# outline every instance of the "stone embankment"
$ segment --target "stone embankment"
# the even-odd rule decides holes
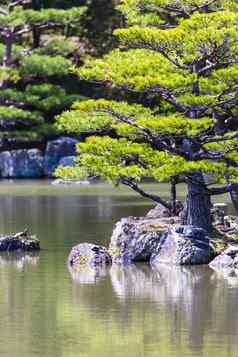
[[[76,148],[77,140],[73,138],[64,136],[54,140],[48,141],[44,150],[36,148],[26,149],[9,150],[0,152],[0,178],[31,178],[52,177],[55,169],[58,165],[67,166],[73,166],[76,153]]]

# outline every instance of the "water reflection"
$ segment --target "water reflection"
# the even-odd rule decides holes
[[[42,247],[39,257],[26,256],[16,260],[0,256],[0,328],[0,357],[35,357],[39,356],[50,357],[159,357],[207,357],[213,354],[217,357],[237,357],[238,353],[238,288],[234,277],[220,275],[206,267],[188,269],[163,266],[154,272],[149,265],[141,264],[124,268],[112,267],[109,272],[97,271],[70,275],[65,262],[72,246],[81,242],[93,242],[107,246],[114,223],[122,217],[133,215],[143,215],[149,208],[138,198],[126,194],[114,196],[108,187],[92,186],[85,188],[89,195],[74,191],[70,198],[68,192],[76,188],[67,188],[64,193],[61,188],[44,187],[43,191],[37,190],[37,195],[32,195],[32,187],[25,185],[15,198],[12,184],[7,195],[0,197],[0,233],[18,232],[24,227],[28,227],[40,238]]]
[[[106,330],[109,328],[113,336],[124,352],[131,356],[139,356],[142,350],[144,356],[156,356],[159,351],[163,350],[162,356],[181,356],[185,355],[198,357],[209,356],[215,349],[217,356],[237,356],[238,316],[237,303],[238,289],[225,278],[220,276],[207,266],[199,267],[179,267],[162,265],[154,271],[148,264],[138,264],[124,267],[118,266],[111,267],[108,277],[98,280],[97,288],[92,286],[73,282],[73,291],[74,301],[82,317],[87,311],[87,317],[100,331],[100,338],[104,347],[109,344]],[[89,356],[93,356],[95,346],[91,344]],[[112,356],[117,355],[116,350],[112,345],[110,351]],[[110,282],[115,296],[111,293]]]
[[[96,267],[92,268],[84,266],[77,268],[79,269],[72,268],[71,264],[67,264],[68,268],[68,269],[73,280],[75,282],[79,284],[95,284],[99,282],[100,280],[105,278],[108,274],[110,267]]]
[[[0,268],[5,267],[10,268],[12,265],[17,271],[21,272],[26,268],[30,267],[31,268],[35,266],[36,267],[38,263],[40,258],[39,256],[39,252],[35,252],[29,253],[31,252],[26,252],[24,253],[4,253],[0,254]]]
[[[178,344],[182,334],[182,329],[185,328],[188,332],[190,348],[195,348],[197,354],[201,352],[204,338],[213,314],[214,282],[212,278],[213,274],[212,270],[207,267],[185,267],[161,265],[156,270],[152,270],[148,265],[139,265],[141,264],[127,267],[116,267],[112,269],[110,273],[113,287],[119,298],[125,301],[132,299],[143,299],[145,302],[151,300],[155,302],[160,310],[165,309],[172,326],[172,330],[174,343]],[[182,323],[185,322],[185,327]]]
[[[148,299],[156,301],[160,293],[160,285],[157,277],[151,268],[149,264],[142,264],[123,266],[119,266],[113,265],[110,271],[110,275],[113,288],[119,299],[124,301],[130,299]]]
[[[213,267],[212,268],[214,271],[214,279],[216,279],[219,281],[226,281],[227,285],[231,287],[238,287],[238,269],[230,268],[224,268],[218,267],[220,268]]]

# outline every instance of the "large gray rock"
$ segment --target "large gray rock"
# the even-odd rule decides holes
[[[238,271],[238,246],[230,246],[215,258],[209,265],[209,266],[215,270],[226,271],[230,271],[231,273],[234,269],[234,271]]]
[[[0,176],[3,178],[26,178],[41,177],[44,175],[43,166],[43,156],[41,151],[37,149],[32,149],[28,150],[25,149],[21,150],[4,151],[0,153]]]
[[[58,165],[61,166],[65,166],[74,167],[75,165],[75,156],[64,156],[66,157],[62,157],[59,161]]]
[[[168,232],[165,233],[161,239],[157,250],[152,254],[150,263],[154,266],[158,265],[162,263],[177,265],[189,265],[208,264],[213,259],[214,254],[209,244],[209,239],[206,235],[206,232],[202,229],[190,226],[181,226],[176,229],[171,228]]]
[[[108,252],[104,247],[93,244],[87,243],[82,243],[72,248],[68,258],[68,263],[71,268],[77,271],[88,269],[92,269],[96,267],[105,267],[111,264],[111,258]]]
[[[152,218],[150,219],[157,218],[166,218],[171,217],[171,212],[167,208],[160,204],[158,204],[153,208],[146,214],[145,218]],[[176,219],[178,219],[179,214],[183,211],[184,207],[181,201],[176,201],[175,207],[176,215]]]
[[[134,262],[141,261],[149,261],[152,253],[156,251],[159,245],[160,239],[164,232],[168,229],[168,225],[160,220],[152,219],[143,219],[132,217],[127,217],[129,218],[124,218],[119,221],[114,228],[109,247],[109,252],[112,257],[113,263],[120,264],[130,264]]]
[[[76,148],[77,140],[70,137],[60,137],[60,138],[48,142],[47,145],[45,153],[44,162],[44,171],[47,176],[52,176],[54,171],[57,167],[59,164],[61,159],[65,157],[71,156],[75,156],[76,154]]]

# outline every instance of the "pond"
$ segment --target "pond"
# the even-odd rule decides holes
[[[217,357],[238,357],[238,278],[230,276],[220,276],[207,267],[179,268],[165,266],[158,271],[153,271],[146,263],[124,268],[115,267],[100,277],[87,276],[79,278],[71,275],[67,268],[66,262],[67,256],[72,246],[80,242],[93,242],[107,245],[114,223],[122,217],[130,215],[142,215],[151,207],[151,203],[140,198],[124,188],[114,189],[103,183],[86,186],[56,187],[45,181],[0,181],[0,233],[20,231],[27,227],[40,238],[42,247],[40,254],[22,257],[0,256],[0,356],[9,357],[126,357],[185,357],[206,357],[212,354]],[[164,197],[168,196],[168,185],[159,185]],[[159,186],[147,183],[146,188],[156,192]],[[184,187],[180,186],[178,194],[180,198],[184,196]],[[228,199],[224,196],[221,201]]]

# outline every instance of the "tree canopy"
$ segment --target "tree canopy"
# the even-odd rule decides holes
[[[105,16],[103,20],[94,12],[95,8],[93,1],[77,0],[62,1],[56,0],[3,0],[0,5],[0,111],[1,115],[0,128],[1,143],[9,141],[24,141],[26,145],[31,145],[32,140],[41,142],[48,138],[59,134],[59,130],[54,126],[54,116],[69,108],[76,99],[80,100],[84,92],[71,69],[73,65],[83,62],[83,57],[90,53],[105,52],[112,41],[111,31],[115,10],[111,0],[102,8]],[[91,41],[90,35],[94,38],[95,42]]]
[[[153,177],[156,181],[167,180],[186,181],[189,189],[188,197],[194,196],[194,184],[206,198],[208,208],[211,195],[232,191],[237,188],[238,165],[237,142],[237,113],[238,95],[237,86],[238,64],[238,7],[236,1],[218,1],[202,0],[198,1],[148,0],[122,0],[119,7],[126,19],[126,27],[115,31],[115,36],[119,39],[120,46],[101,59],[89,60],[83,67],[74,69],[80,78],[124,91],[138,94],[137,98],[148,97],[153,99],[153,105],[147,106],[140,104],[140,100],[136,102],[123,102],[111,100],[91,100],[75,103],[72,110],[64,113],[58,119],[58,126],[68,132],[75,133],[96,128],[98,134],[108,132],[107,136],[91,136],[85,142],[78,145],[78,166],[74,168],[59,168],[57,173],[62,176],[73,177],[80,175],[94,173],[115,183],[122,183],[149,197],[150,194],[142,192],[137,183],[144,177]],[[188,212],[187,223],[196,223],[207,228],[210,223],[203,224],[209,215],[209,210],[204,210],[203,222],[197,220],[194,213]],[[150,198],[162,203],[167,207],[171,207],[171,203],[163,201],[159,195]],[[209,180],[204,180],[205,174],[209,175]],[[221,187],[213,186],[220,183]]]

